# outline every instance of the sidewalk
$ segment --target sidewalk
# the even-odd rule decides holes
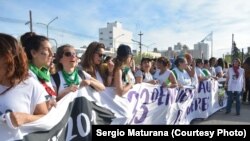
[[[197,119],[192,121],[191,124],[192,125],[250,125],[250,105],[242,104],[241,105],[241,109],[240,116],[236,116],[235,113],[236,115],[235,106],[235,102],[232,106],[232,108],[231,113],[226,115],[225,112],[226,111],[225,108],[218,111],[206,119]]]

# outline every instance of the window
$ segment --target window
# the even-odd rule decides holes
[[[109,33],[114,33],[111,31],[109,31]]]
[[[98,39],[101,40],[103,40],[103,38]]]
[[[100,32],[100,34],[103,34],[103,32]]]
[[[109,39],[114,39],[111,37],[109,37]]]

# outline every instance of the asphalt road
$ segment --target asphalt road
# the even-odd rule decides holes
[[[241,109],[240,116],[236,116],[235,103],[232,106],[231,113],[229,114],[225,114],[226,109],[225,108],[218,111],[206,119],[196,119],[191,122],[191,125],[250,125],[250,105],[242,104],[241,105]]]

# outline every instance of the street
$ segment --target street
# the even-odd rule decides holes
[[[240,116],[236,116],[235,106],[235,102],[232,106],[231,113],[227,114],[225,114],[226,109],[224,108],[218,111],[206,119],[196,119],[191,122],[191,125],[250,125],[250,105],[242,104],[241,105],[241,109]]]

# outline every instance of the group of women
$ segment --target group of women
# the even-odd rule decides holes
[[[113,87],[117,95],[122,96],[128,92],[135,84],[144,82],[147,83],[160,85],[167,88],[182,87],[186,85],[191,85],[195,82],[206,80],[208,77],[204,74],[210,74],[209,78],[213,72],[207,70],[203,70],[203,63],[200,59],[196,63],[190,54],[180,57],[175,60],[175,67],[171,69],[171,64],[168,58],[164,57],[157,58],[154,65],[151,58],[142,58],[140,68],[134,72],[131,68],[131,63],[133,59],[133,55],[130,46],[122,44],[118,48],[115,58],[105,56],[104,52],[105,48],[104,44],[97,42],[90,43],[85,53],[81,58],[79,63],[75,48],[68,44],[58,47],[55,55],[53,54],[51,45],[47,37],[31,32],[21,35],[21,42],[8,34],[0,33],[0,66],[0,129],[2,134],[6,134],[14,139],[19,139],[19,135],[17,131],[9,127],[15,128],[25,123],[31,122],[36,120],[47,114],[51,108],[55,107],[58,101],[71,92],[75,92],[82,87],[89,86],[99,92],[103,91],[107,87]],[[233,67],[228,70],[227,80],[229,96],[239,91],[243,88],[243,82],[242,78],[244,73],[243,69],[239,67],[239,60],[235,59],[233,63]],[[231,108],[230,104],[227,109],[228,114]],[[237,113],[239,116],[239,105],[237,105]],[[233,87],[236,82],[238,87]],[[228,104],[232,101],[229,97]]]

